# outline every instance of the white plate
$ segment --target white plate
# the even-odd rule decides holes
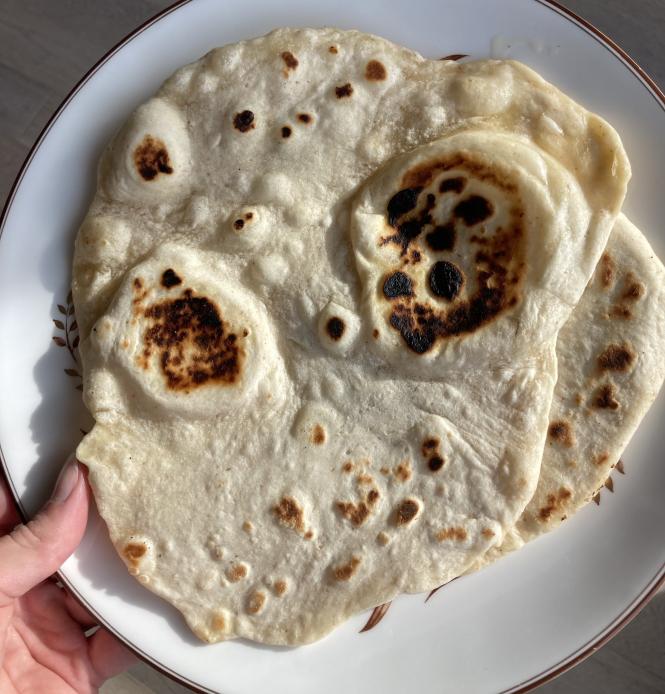
[[[354,2],[195,0],[170,9],[132,35],[94,67],[53,118],[30,155],[5,209],[0,246],[0,381],[4,386],[0,411],[0,441],[5,472],[26,513],[31,515],[45,498],[61,463],[90,424],[75,387],[80,380],[62,371],[75,366],[66,348],[58,348],[51,338],[65,336],[50,319],[66,320],[56,305],[66,304],[73,237],[93,192],[96,162],[105,142],[135,106],[145,100],[174,69],[221,44],[264,33],[274,27],[334,25],[376,33],[434,58],[462,52],[477,58],[508,55],[524,61],[584,105],[606,117],[621,133],[635,171],[625,209],[663,256],[665,207],[665,99],[608,43],[557,8],[539,0],[405,0],[385,4],[377,0]],[[318,644],[297,649],[266,648],[240,641],[203,647],[188,631],[177,612],[131,579],[109,544],[103,524],[93,517],[83,543],[62,568],[62,578],[98,618],[144,658],[184,683],[224,693],[377,691],[404,692],[416,686],[420,692],[492,692],[521,690],[556,674],[591,651],[637,611],[665,576],[665,506],[661,499],[665,487],[663,399],[659,399],[624,455],[626,476],[614,474],[615,494],[604,489],[600,506],[590,505],[556,531],[486,570],[448,585],[425,605],[422,596],[400,597],[374,631],[358,634],[368,615],[355,617]]]

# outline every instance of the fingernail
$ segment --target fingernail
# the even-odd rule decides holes
[[[53,503],[63,503],[70,495],[74,489],[79,478],[80,472],[79,466],[76,458],[72,457],[66,464],[60,473],[50,500]]]

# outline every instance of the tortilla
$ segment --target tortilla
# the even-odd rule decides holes
[[[280,30],[262,38],[215,50],[168,80],[156,96],[138,109],[110,144],[100,164],[97,194],[76,240],[73,291],[81,334],[85,401],[97,421],[76,452],[88,468],[98,507],[121,557],[138,580],[176,606],[199,637],[210,642],[241,636],[268,643],[299,644],[319,638],[348,616],[404,592],[424,591],[458,575],[502,540],[535,491],[556,374],[555,341],[595,268],[622,202],[630,170],[618,136],[603,120],[580,107],[524,66],[510,61],[433,62],[374,36],[327,30]]]
[[[618,218],[594,275],[570,318],[560,332],[556,349],[559,373],[549,417],[548,435],[537,488],[529,504],[502,546],[488,555],[482,563],[487,563],[555,528],[593,498],[604,485],[642,419],[660,391],[665,377],[665,364],[659,352],[665,338],[665,269],[642,233],[622,214]]]

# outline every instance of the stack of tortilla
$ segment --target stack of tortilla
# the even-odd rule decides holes
[[[428,591],[555,527],[596,494],[660,388],[665,372],[656,350],[665,333],[663,268],[641,233],[620,213],[631,171],[626,154],[614,129],[517,61],[433,61],[375,36],[331,29],[286,29],[216,50],[175,73],[152,99],[138,108],[107,148],[100,163],[97,192],[76,241],[73,288],[84,369],[84,398],[97,423],[78,448],[111,538],[132,576],[181,610],[191,629],[207,643],[240,636],[271,644],[302,644],[318,639],[351,615],[405,592]]]

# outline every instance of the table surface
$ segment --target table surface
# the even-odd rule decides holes
[[[0,204],[4,201],[26,155],[47,120],[79,78],[113,45],[142,22],[170,4],[172,0],[115,0],[111,2],[83,0],[2,0],[0,9]],[[539,689],[544,694],[662,694],[665,690],[665,593],[660,593],[628,627],[596,653],[577,667]],[[617,42],[665,89],[665,0],[564,0],[564,4],[591,22]],[[102,694],[147,694],[154,692],[169,694],[188,691],[142,663],[102,686]]]

